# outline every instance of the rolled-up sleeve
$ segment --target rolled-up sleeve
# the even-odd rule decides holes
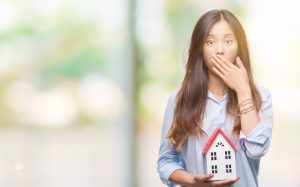
[[[258,159],[265,155],[270,145],[272,133],[273,120],[272,101],[271,95],[269,91],[266,89],[261,87],[258,90],[261,96],[262,101],[262,105],[260,110],[258,114],[260,119],[259,123],[247,136],[240,131],[240,139],[241,147],[251,159]]]
[[[167,107],[165,111],[162,129],[161,134],[161,140],[159,152],[159,157],[157,163],[157,169],[160,177],[163,183],[169,186],[176,186],[176,184],[170,181],[170,177],[173,172],[178,169],[185,169],[184,163],[181,161],[179,153],[172,145],[167,138],[167,135],[170,128],[172,124],[174,114],[175,100],[175,94],[173,94],[169,97]]]

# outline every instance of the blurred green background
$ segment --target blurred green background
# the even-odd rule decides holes
[[[172,92],[179,89],[184,73],[191,33],[196,22],[202,14],[211,9],[228,9],[238,17],[247,33],[256,83],[270,89],[273,98],[274,124],[272,144],[269,152],[261,161],[259,179],[261,186],[279,187],[283,186],[300,187],[298,176],[300,172],[300,117],[298,113],[300,109],[300,22],[295,21],[300,15],[296,1],[269,1],[215,0],[209,1],[131,0],[0,0],[0,166],[0,185],[7,187],[94,187],[105,186],[144,187],[163,186],[159,179],[156,169],[162,120],[168,97]]]

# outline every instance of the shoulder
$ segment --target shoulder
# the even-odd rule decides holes
[[[176,90],[172,92],[171,93],[169,96],[169,101],[174,102],[176,102],[176,99],[179,92],[179,90]]]
[[[262,100],[271,99],[271,95],[270,91],[266,88],[260,85],[259,85],[257,86],[256,87],[256,88],[258,91],[260,95]]]
[[[167,104],[169,109],[174,109],[174,108],[176,104],[177,97],[179,90],[176,90],[172,92],[171,93],[168,98],[168,104]]]

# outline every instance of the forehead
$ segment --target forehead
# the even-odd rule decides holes
[[[221,36],[230,35],[234,36],[234,33],[231,28],[229,24],[224,20],[221,20],[217,22],[209,29],[208,36]]]

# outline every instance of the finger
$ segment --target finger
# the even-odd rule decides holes
[[[213,69],[218,76],[221,77],[222,80],[223,78],[224,82],[226,78],[225,77],[216,67],[213,67]]]
[[[236,59],[237,64],[239,68],[243,68],[244,67],[242,62],[240,58],[238,56]]]
[[[223,60],[219,58],[215,55],[213,55],[213,59],[221,66],[223,67],[221,68],[224,68],[227,72],[229,69],[228,64],[227,66],[225,62],[223,62]],[[220,56],[219,54],[218,56]]]
[[[237,179],[231,179],[219,181],[212,182],[211,184],[214,186],[219,186],[228,185],[232,184],[236,182],[241,178],[239,177],[235,178]]]
[[[222,74],[226,75],[227,71],[228,70],[225,70],[218,62],[217,63],[215,59],[212,59],[212,60],[214,67],[216,67]]]
[[[222,180],[224,181],[219,181],[213,182],[212,181],[211,186],[224,186],[227,185],[225,186],[230,185],[234,183],[235,183],[235,181],[227,180]]]
[[[223,56],[218,54],[217,57],[218,58],[222,60],[224,64],[225,62],[226,66],[228,66],[230,68],[235,68],[236,67],[233,63],[229,61]]]
[[[214,176],[211,172],[210,174],[204,175],[196,175],[194,178],[195,180],[200,182],[204,182],[213,177]]]

